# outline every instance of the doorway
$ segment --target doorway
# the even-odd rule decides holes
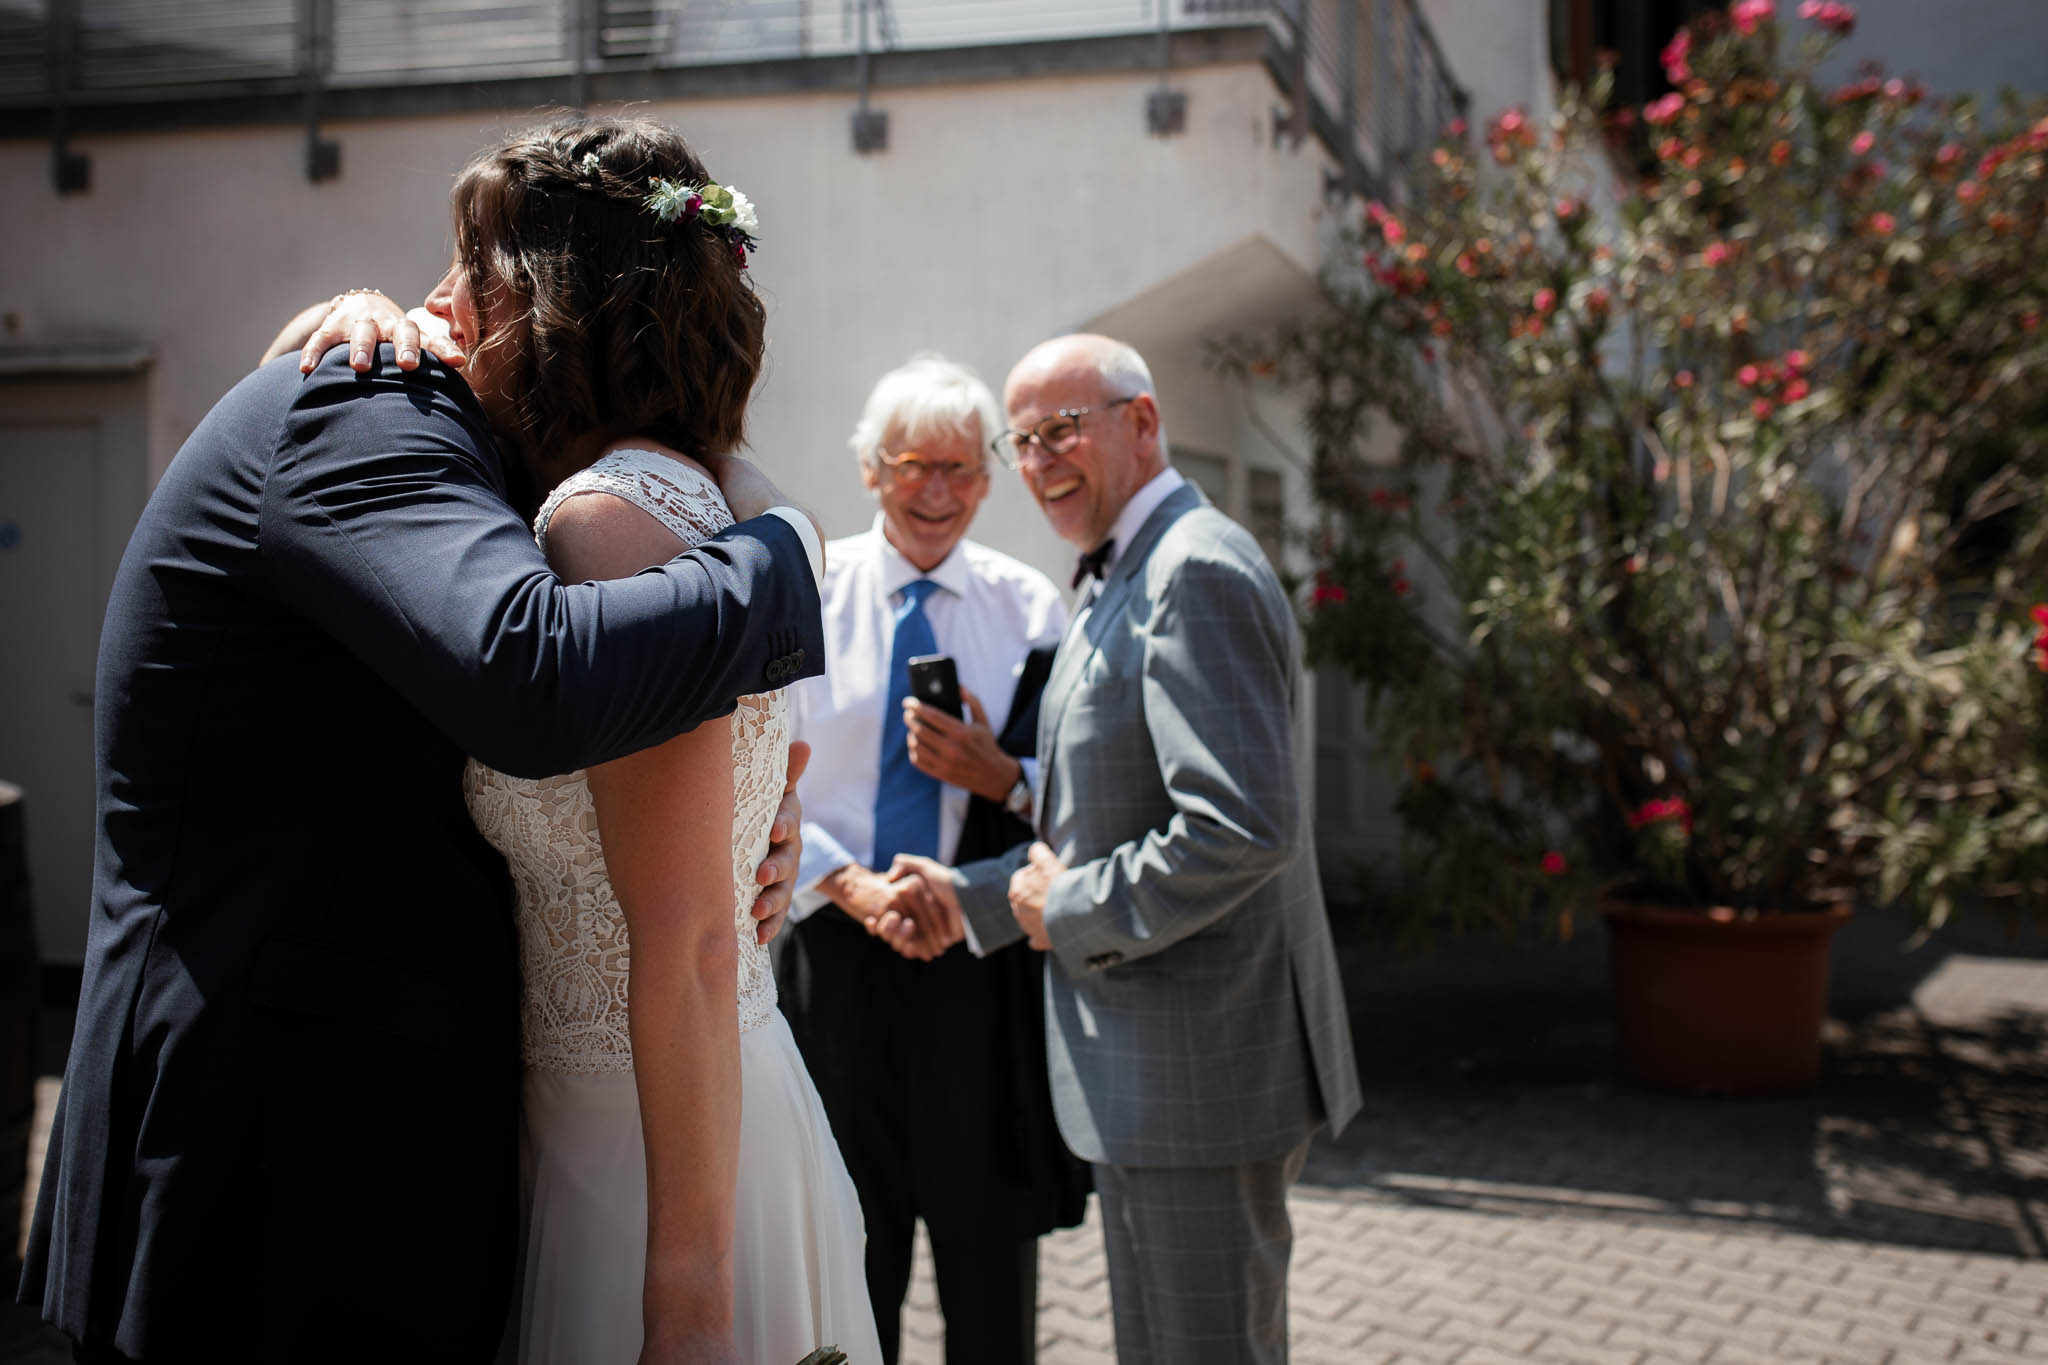
[[[84,958],[96,824],[93,725],[94,677],[100,627],[113,576],[146,495],[145,392],[140,373],[113,376],[0,376],[0,777],[22,788],[29,871],[39,949],[45,963],[79,964]]]

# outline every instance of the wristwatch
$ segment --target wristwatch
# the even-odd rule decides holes
[[[1006,796],[1003,804],[1007,812],[1028,823],[1032,820],[1034,812],[1034,799],[1032,787],[1026,775],[1022,772],[1020,763],[1020,775]]]

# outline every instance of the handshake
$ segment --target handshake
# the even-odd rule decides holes
[[[965,939],[956,872],[931,858],[898,853],[885,873],[853,865],[844,866],[820,882],[819,887],[846,913],[909,960],[931,961]],[[1054,878],[1067,869],[1047,844],[1033,843],[1025,864],[1012,874],[1007,894],[1013,916],[1031,946],[1044,951],[1050,947],[1043,925],[1045,895]]]

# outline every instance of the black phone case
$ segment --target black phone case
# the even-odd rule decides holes
[[[922,702],[946,711],[958,719],[964,717],[955,664],[951,656],[939,654],[913,657],[908,660],[910,695]]]

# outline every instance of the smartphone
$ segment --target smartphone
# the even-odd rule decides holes
[[[948,655],[936,654],[909,658],[908,663],[910,695],[927,705],[934,706],[960,719],[964,714],[954,660]]]

